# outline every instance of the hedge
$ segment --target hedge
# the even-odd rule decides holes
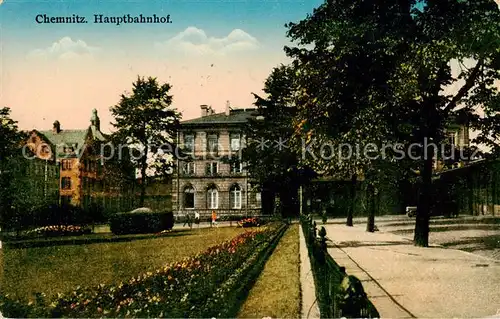
[[[99,205],[95,204],[91,205],[86,209],[80,207],[69,205],[57,205],[51,204],[49,205],[41,205],[33,207],[28,211],[10,211],[6,213],[2,221],[2,229],[9,231],[15,231],[30,230],[34,228],[57,225],[88,225],[92,223],[105,222],[107,219],[103,210]]]
[[[173,228],[174,222],[173,212],[169,211],[167,212],[136,212],[120,213],[113,215],[110,219],[110,229],[113,234],[121,235],[122,234],[129,234],[152,233],[159,232],[163,230],[169,230]]]

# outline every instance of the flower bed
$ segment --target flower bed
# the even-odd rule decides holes
[[[79,235],[87,234],[90,233],[90,229],[83,227],[75,225],[53,225],[49,226],[46,226],[33,229],[25,232],[24,235],[29,236],[33,236],[40,235],[49,237],[56,236]]]
[[[238,222],[238,226],[243,227],[257,227],[261,225],[262,223],[259,219],[255,218],[245,218],[247,219],[242,219],[242,220]]]
[[[207,309],[213,308],[212,304],[217,304],[217,292],[225,283],[232,282],[244,275],[257,254],[270,245],[273,239],[286,227],[282,224],[275,224],[258,230],[250,231],[244,233],[227,242],[211,247],[204,252],[195,256],[142,275],[116,285],[101,285],[96,288],[78,288],[74,291],[66,295],[59,295],[55,300],[47,301],[42,298],[32,304],[25,304],[21,302],[11,300],[7,297],[0,297],[0,310],[6,317],[205,317]]]

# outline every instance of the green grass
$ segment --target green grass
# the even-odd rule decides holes
[[[171,233],[162,237],[142,239],[124,242],[110,242],[87,244],[15,249],[4,247],[0,256],[2,264],[1,293],[24,299],[32,298],[34,293],[43,292],[49,297],[61,293],[69,292],[77,286],[96,286],[101,283],[116,283],[155,269],[163,265],[200,252],[211,246],[231,238],[244,231],[242,228],[230,227],[196,229]]]
[[[299,248],[299,228],[297,224],[293,224],[286,232],[266,264],[256,283],[250,291],[247,299],[242,306],[237,318],[261,318],[265,317],[282,318],[300,318],[300,297]]]

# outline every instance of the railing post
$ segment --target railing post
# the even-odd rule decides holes
[[[321,227],[321,228],[319,232],[320,240],[320,246],[324,253],[326,254],[327,252],[326,235],[326,231],[324,227]]]

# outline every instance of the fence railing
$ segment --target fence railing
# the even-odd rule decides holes
[[[310,216],[302,216],[301,221],[302,227],[306,243],[308,250],[316,288],[316,296],[318,301],[321,318],[378,318],[380,317],[378,312],[365,293],[360,281],[356,277],[347,275],[344,267],[339,266],[327,252],[326,235],[326,231],[323,226],[318,232],[316,224]]]

